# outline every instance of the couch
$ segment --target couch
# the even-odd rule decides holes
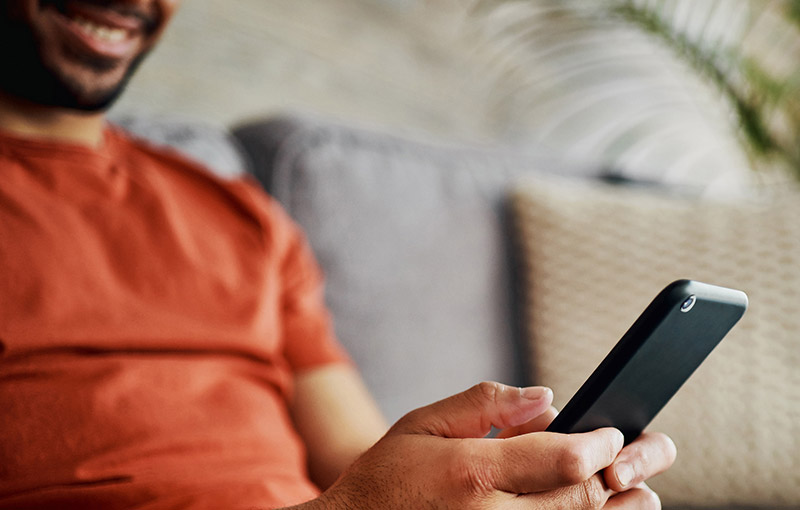
[[[677,467],[651,484],[662,494],[666,508],[800,508],[800,345],[796,312],[799,304],[800,230],[796,226],[796,191],[745,192],[737,198],[709,199],[702,187],[661,187],[656,174],[632,178],[623,171],[584,161],[574,161],[537,146],[519,150],[412,139],[298,114],[249,122],[228,131],[187,121],[117,119],[132,131],[188,152],[229,177],[249,172],[273,195],[305,230],[327,277],[327,298],[340,339],[351,354],[388,419],[394,420],[409,410],[464,389],[481,380],[551,385],[561,406],[660,288],[673,279],[688,277],[742,288],[750,294],[752,305],[748,317],[691,380],[653,425],[674,435],[680,450]]]

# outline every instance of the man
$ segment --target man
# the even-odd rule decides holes
[[[624,449],[620,431],[606,429],[568,436],[541,432],[554,416],[551,392],[544,388],[512,388],[489,382],[407,415],[388,431],[352,366],[333,338],[321,296],[321,278],[303,237],[275,203],[245,182],[224,183],[176,154],[151,148],[106,125],[103,114],[169,22],[179,2],[167,0],[17,0],[0,3],[0,49],[4,70],[0,77],[0,436],[0,509],[54,508],[109,509],[253,509],[295,505],[299,509],[414,509],[419,508],[514,509],[583,508],[638,509],[659,508],[658,499],[642,482],[672,465],[676,451],[669,438],[648,433]],[[493,425],[503,431],[500,439],[483,439]]]

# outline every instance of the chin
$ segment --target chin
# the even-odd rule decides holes
[[[128,66],[116,80],[103,77],[93,79],[85,72],[78,74],[49,68],[39,59],[18,62],[13,67],[21,72],[0,74],[0,89],[7,95],[33,104],[84,112],[101,112],[110,108],[122,93],[144,56],[143,54]],[[0,54],[6,53],[0,49]]]
[[[71,79],[67,77],[59,77],[55,79],[60,83],[54,90],[55,94],[50,104],[58,107],[87,112],[100,112],[108,110],[116,101],[124,91],[133,75],[147,54],[143,54],[139,56],[122,71],[120,77],[109,79],[105,77],[99,77],[95,80],[85,78],[77,79]],[[98,85],[104,81],[108,81],[108,84]]]

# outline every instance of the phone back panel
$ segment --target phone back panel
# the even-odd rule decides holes
[[[747,296],[740,291],[681,279],[667,286],[646,309],[549,427],[548,431],[570,433],[588,431],[603,427],[616,427],[623,432],[627,443],[635,439],[665,405],[742,316],[747,307]],[[681,309],[685,303],[690,305],[686,311]],[[693,295],[694,303],[686,303]]]

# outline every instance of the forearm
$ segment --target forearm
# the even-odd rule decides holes
[[[378,410],[357,373],[351,365],[332,365],[300,374],[296,379],[296,389],[292,412],[296,427],[306,445],[311,478],[320,488],[325,489],[335,482],[341,473],[384,434],[388,428],[384,419]]]

